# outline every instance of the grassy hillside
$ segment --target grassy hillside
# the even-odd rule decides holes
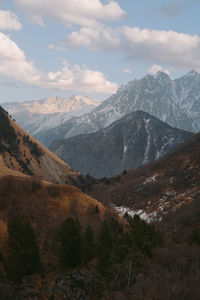
[[[11,170],[19,172],[28,175],[34,176],[38,178],[56,183],[63,183],[74,184],[78,185],[83,177],[80,173],[76,172],[69,166],[41,144],[35,139],[31,136],[13,121],[4,110],[0,106],[0,161],[2,165],[2,175],[6,174],[5,173],[5,167]],[[9,175],[13,173],[9,171]],[[16,174],[15,172],[12,174]]]

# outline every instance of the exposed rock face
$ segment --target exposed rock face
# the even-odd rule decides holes
[[[44,131],[40,131],[37,137],[41,142],[48,146],[54,140],[60,138],[66,138],[81,134],[85,134],[95,132],[108,126],[115,121],[121,119],[124,115],[137,110],[141,110],[147,112],[172,126],[182,129],[195,132],[200,131],[199,113],[200,115],[200,74],[194,71],[190,71],[187,75],[175,80],[171,80],[167,74],[160,72],[153,76],[147,75],[140,80],[135,80],[128,83],[127,85],[120,87],[116,94],[114,94],[91,112],[80,117],[74,118],[51,130]]]
[[[146,164],[161,157],[167,152],[193,135],[186,131],[174,128],[143,111],[137,111],[127,115],[120,120],[115,122],[108,127],[95,133],[77,136],[66,139],[58,140],[52,143],[50,149],[65,161],[69,163],[74,169],[79,171],[84,174],[88,174],[96,178],[116,175],[127,169],[135,168],[141,165]]]

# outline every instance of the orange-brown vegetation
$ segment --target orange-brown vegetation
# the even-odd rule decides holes
[[[0,200],[1,218],[6,222],[15,215],[18,214],[22,215],[29,220],[34,226],[39,235],[40,234],[44,233],[49,235],[52,230],[56,230],[67,216],[72,216],[80,218],[86,218],[87,214],[90,216],[91,207],[98,206],[99,212],[99,217],[102,218],[105,210],[102,204],[89,196],[83,193],[77,188],[73,186],[52,184],[47,182],[43,182],[36,178],[24,177],[5,176],[0,178]]]
[[[56,183],[79,184],[79,180],[83,177],[80,173],[76,172],[68,165],[60,159],[31,136],[13,121],[4,110],[0,106],[0,124],[1,128],[0,135],[0,176],[11,175],[17,175],[17,172],[28,175],[33,175],[38,178],[44,180],[50,181]]]

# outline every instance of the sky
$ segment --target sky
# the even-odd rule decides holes
[[[95,0],[0,0],[0,103],[11,101],[21,101],[38,100],[46,97],[55,96],[67,97],[76,93],[101,100],[116,92],[119,87],[136,78],[138,79],[148,74],[155,74],[159,71],[167,72],[172,79],[181,76],[193,69],[200,72],[200,0],[121,0],[115,1]]]

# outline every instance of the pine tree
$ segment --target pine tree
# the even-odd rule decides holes
[[[108,224],[106,221],[104,221],[101,228],[100,239],[99,255],[98,270],[102,275],[104,275],[109,272],[108,271],[110,266],[111,260],[110,262],[111,256],[112,242],[109,225]]]
[[[24,218],[20,216],[16,216],[9,222],[8,227],[9,238],[8,241],[8,248],[9,246],[8,256],[5,263],[5,267],[9,278],[12,280],[20,282],[24,276],[28,276],[33,274],[40,269],[40,256],[35,234],[34,230],[29,221],[24,220]]]
[[[81,244],[82,243],[81,236],[81,229],[80,224],[78,221],[71,218],[67,218],[61,226],[60,233],[60,238],[62,246],[61,253],[61,262],[64,266],[75,267],[81,264]]]
[[[84,263],[87,263],[93,259],[94,255],[94,234],[90,225],[89,225],[84,233],[83,238],[83,249]]]

